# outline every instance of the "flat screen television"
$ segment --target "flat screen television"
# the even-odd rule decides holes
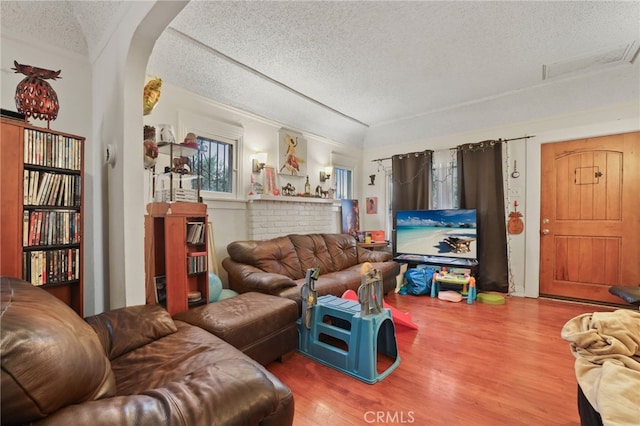
[[[394,243],[396,255],[416,255],[470,259],[477,259],[477,215],[475,209],[444,209],[440,210],[414,210],[396,211],[395,224],[396,233]]]

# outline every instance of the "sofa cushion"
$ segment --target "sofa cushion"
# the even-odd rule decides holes
[[[334,271],[344,270],[361,263],[358,257],[357,241],[353,238],[348,238],[343,234],[322,234],[325,240],[334,265]]]
[[[94,329],[98,335],[108,357],[112,360],[125,353],[133,350],[177,331],[176,325],[167,311],[158,305],[140,305],[113,310],[94,316],[85,319]]]
[[[113,369],[118,385],[118,395],[148,395],[156,398],[164,398],[170,405],[169,414],[182,413],[183,417],[181,424],[259,424],[259,420],[273,414],[281,403],[292,403],[293,397],[290,390],[275,377],[240,351],[216,336],[198,327],[176,320],[178,331],[123,355],[112,361]]]
[[[307,269],[315,268],[319,267],[321,274],[337,271],[326,241],[321,234],[298,235],[294,234],[288,236],[291,240],[294,246],[301,265],[301,269],[306,273]]]
[[[266,272],[279,274],[296,279],[304,277],[304,273],[302,268],[295,248],[290,238],[286,237],[280,237],[264,241],[238,241],[230,243],[227,247],[227,251],[230,257],[237,262],[248,264],[258,268]]]
[[[247,292],[231,298],[193,308],[175,315],[175,319],[197,326],[219,337],[263,365],[267,364],[296,348],[298,337],[296,322],[298,318],[298,307],[294,301],[284,298],[256,292]]]
[[[0,281],[1,311],[1,388],[2,424],[19,424],[28,423],[45,417],[63,407],[115,395],[116,385],[110,363],[98,338],[92,328],[67,305],[44,290],[18,279],[2,277]]]
[[[46,419],[47,424],[62,425],[94,425],[98,426],[127,425],[287,425],[293,424],[294,404],[292,392],[273,375],[227,343],[200,328],[176,320],[178,331],[122,355],[112,362],[118,386],[118,395],[114,397],[65,407]]]
[[[256,368],[246,360],[236,360],[205,365],[161,387],[146,390],[141,393],[115,397],[66,407],[45,419],[46,425],[89,425],[93,426],[136,425],[162,426],[177,425],[183,426],[228,425],[291,425],[293,421],[293,398],[289,395],[279,404],[275,401],[279,395],[265,372]],[[284,415],[277,415],[280,409]],[[267,419],[272,419],[272,423],[267,423]]]

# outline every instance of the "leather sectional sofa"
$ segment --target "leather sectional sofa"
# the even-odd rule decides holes
[[[45,291],[19,279],[2,277],[0,281],[1,361],[0,402],[2,425],[34,423],[52,425],[90,424],[97,425],[289,425],[293,423],[294,403],[291,391],[258,363],[228,343],[199,327],[171,318],[165,310],[154,304],[123,308],[82,319],[65,304]]]
[[[229,257],[223,259],[222,264],[228,274],[229,287],[238,293],[258,292],[290,298],[298,302],[300,308],[300,291],[305,279],[306,269],[319,267],[320,276],[315,285],[319,297],[330,294],[340,297],[347,290],[357,290],[361,282],[360,269],[363,262],[369,262],[382,273],[384,294],[392,291],[396,285],[396,277],[400,270],[400,265],[392,259],[392,253],[368,250],[357,246],[355,238],[347,234],[293,234],[268,240],[235,241],[226,246]]]

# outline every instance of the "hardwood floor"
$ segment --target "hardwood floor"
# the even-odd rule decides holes
[[[396,335],[401,361],[397,369],[380,382],[370,385],[310,359],[296,352],[284,361],[270,364],[267,368],[292,389],[296,404],[294,425],[377,425],[390,424],[443,425],[579,425],[576,401],[576,382],[573,368],[574,360],[567,343],[560,338],[560,330],[568,320],[582,313],[615,310],[607,307],[551,300],[508,297],[504,305],[452,303],[426,297],[391,295],[385,297],[386,302],[403,311],[411,312],[418,331],[396,325]]]

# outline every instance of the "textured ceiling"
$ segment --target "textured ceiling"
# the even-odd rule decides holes
[[[638,62],[630,63],[630,57],[615,65],[602,64],[609,50],[636,52],[640,38],[640,2],[361,2],[231,2],[191,1],[158,40],[148,64],[148,72],[168,82],[217,101],[246,110],[299,129],[358,146],[388,144],[571,113],[606,105],[640,100],[640,74]],[[2,27],[13,25],[15,14],[35,8],[38,26],[46,30],[47,41],[95,57],[128,7],[129,2],[2,2]],[[563,62],[577,59],[578,70],[543,81],[543,64],[553,70],[567,70]]]
[[[0,27],[3,35],[9,35],[15,38],[53,45],[83,55],[96,54],[100,51],[115,29],[116,25],[128,8],[128,2],[123,1],[9,1],[0,0]]]

